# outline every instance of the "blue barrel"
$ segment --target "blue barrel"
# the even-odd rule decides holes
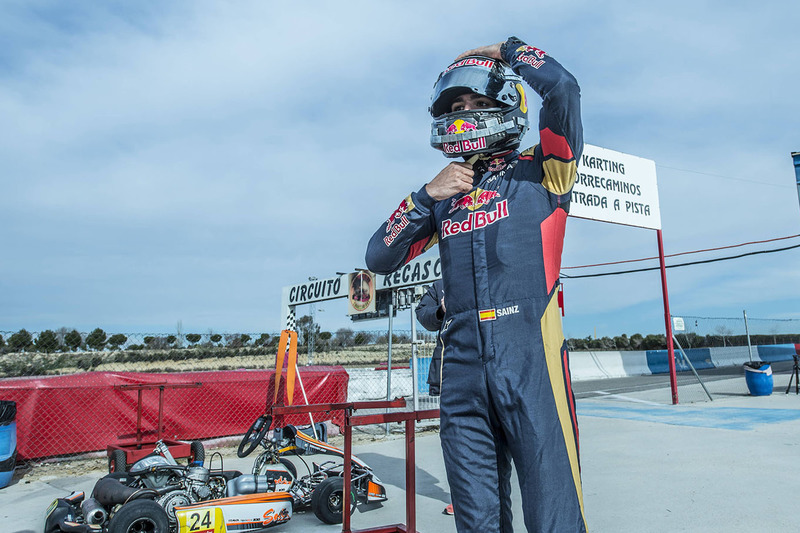
[[[417,388],[419,394],[429,394],[429,385],[427,381],[432,357],[423,357],[417,356]]]
[[[16,427],[16,402],[10,401],[0,400],[0,488],[6,487],[10,482],[13,475],[16,457],[16,446],[17,442]]]
[[[764,396],[771,395],[773,390],[773,378],[771,365],[763,362],[746,362],[744,366],[746,383],[750,394],[754,396]]]

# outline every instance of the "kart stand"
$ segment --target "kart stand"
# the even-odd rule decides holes
[[[789,381],[785,394],[788,394],[791,388],[792,380],[796,381],[795,382],[795,390],[796,394],[800,394],[800,354],[794,354],[793,357],[794,362]]]
[[[372,401],[331,404],[316,404],[300,406],[272,406],[272,416],[318,412],[326,412],[342,410],[344,414],[343,434],[344,438],[344,465],[350,465],[352,454],[352,427],[393,422],[405,422],[406,461],[405,465],[406,481],[406,524],[396,524],[352,531],[350,527],[350,513],[345,511],[350,508],[350,490],[345,490],[343,496],[343,510],[342,533],[416,533],[415,440],[415,421],[435,418],[439,418],[439,410],[411,411],[403,411],[357,416],[353,416],[353,412],[358,409],[404,408],[406,404],[405,399],[400,398],[390,401]],[[344,467],[344,486],[349,487],[351,483],[351,469]]]
[[[192,453],[190,443],[162,438],[164,427],[163,419],[164,393],[165,389],[196,388],[203,384],[199,382],[189,383],[171,383],[161,382],[157,383],[118,385],[113,388],[124,391],[131,390],[137,390],[137,414],[136,431],[132,434],[119,435],[119,442],[107,446],[107,454],[110,459],[116,450],[123,450],[126,455],[126,463],[131,464],[148,455],[152,452],[152,448],[160,439],[169,449],[174,458],[191,457]],[[159,390],[157,429],[144,431],[142,425],[143,390]],[[133,442],[124,443],[120,441],[133,438]],[[145,436],[151,436],[155,434],[155,439],[145,439]]]

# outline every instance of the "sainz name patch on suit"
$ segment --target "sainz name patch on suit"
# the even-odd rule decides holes
[[[479,310],[479,319],[481,322],[495,320],[504,316],[512,314],[516,314],[520,312],[518,305],[513,305],[498,309]]]
[[[508,200],[502,200],[496,204],[495,209],[491,211],[480,211],[470,212],[466,219],[460,222],[451,220],[445,220],[442,222],[441,235],[441,239],[461,233],[466,233],[483,228],[509,216],[508,205]]]

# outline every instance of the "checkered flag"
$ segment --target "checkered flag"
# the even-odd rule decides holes
[[[287,315],[285,319],[285,329],[291,330],[293,331],[297,331],[296,320],[295,312],[294,307],[290,307]]]

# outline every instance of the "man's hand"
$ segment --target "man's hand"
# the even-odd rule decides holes
[[[439,172],[435,178],[425,186],[426,191],[435,201],[440,201],[455,195],[456,194],[469,192],[472,188],[474,172],[471,164],[464,162],[452,162]]]
[[[503,60],[500,54],[500,49],[503,42],[495,44],[481,47],[466,51],[458,56],[455,61],[457,61],[467,56],[473,56],[475,55],[488,57],[493,58],[499,60]]]

